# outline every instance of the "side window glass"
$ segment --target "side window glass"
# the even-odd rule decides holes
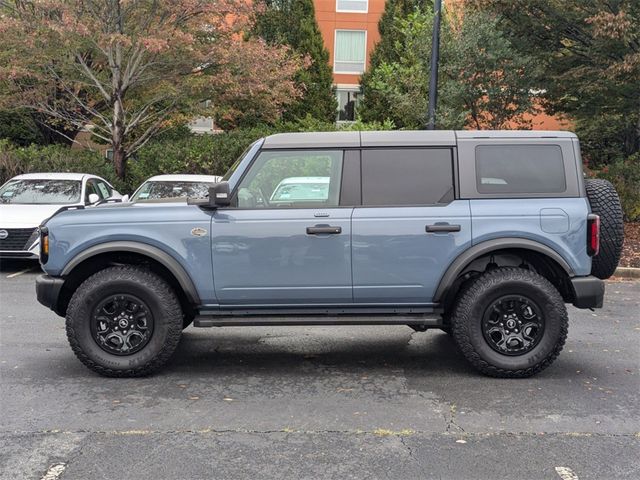
[[[561,147],[557,145],[481,145],[476,148],[476,180],[478,193],[563,193],[566,189],[566,181]]]
[[[338,206],[343,158],[343,150],[299,150],[295,151],[262,151],[238,186],[237,199],[238,208],[271,208],[290,207],[306,208]]]
[[[96,183],[92,180],[88,180],[86,183],[85,196],[85,202],[89,202],[89,196],[92,194],[97,194],[100,198],[100,195],[97,190],[95,184]]]
[[[376,206],[421,205],[446,204],[451,202],[454,198],[452,156],[451,149],[400,148],[398,149],[365,149],[362,153],[362,195],[363,205]]]
[[[108,185],[104,182],[100,181],[97,182],[97,188],[98,186],[99,193],[103,199],[107,199],[107,198],[111,197],[111,190]]]

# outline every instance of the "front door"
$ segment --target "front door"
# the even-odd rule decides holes
[[[402,149],[366,149],[362,151],[362,206],[354,209],[352,224],[353,280],[354,303],[385,305],[411,305],[431,303],[441,277],[451,262],[463,251],[471,246],[470,206],[468,200],[455,200],[452,150],[447,148],[406,148]]]
[[[352,207],[340,208],[339,203],[343,158],[343,150],[262,150],[240,182],[235,194],[237,206],[216,211],[213,217],[211,232],[213,255],[214,285],[220,305],[284,305],[342,304],[352,302],[351,259],[351,221]]]

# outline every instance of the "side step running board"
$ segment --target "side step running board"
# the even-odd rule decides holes
[[[370,316],[307,316],[303,317],[285,316],[274,317],[260,316],[229,317],[208,315],[200,315],[195,318],[193,324],[196,327],[248,326],[298,326],[321,325],[403,325],[429,327],[437,327],[442,326],[442,317],[427,317],[420,315]]]

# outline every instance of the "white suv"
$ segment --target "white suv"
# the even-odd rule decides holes
[[[105,200],[121,199],[122,195],[117,191],[105,179],[93,175],[77,173],[33,173],[15,176],[0,187],[0,258],[16,258],[37,259],[39,254],[39,242],[38,227],[57,210],[64,206],[93,206]]]

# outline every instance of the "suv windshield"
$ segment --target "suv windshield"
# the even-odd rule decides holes
[[[81,182],[73,180],[27,179],[29,180],[13,180],[6,183],[0,190],[0,202],[4,204],[69,204],[80,203],[81,199]]]
[[[133,196],[131,201],[135,202],[154,201],[163,199],[188,198],[204,198],[208,196],[209,188],[214,183],[200,182],[170,181],[151,181],[143,184]]]

